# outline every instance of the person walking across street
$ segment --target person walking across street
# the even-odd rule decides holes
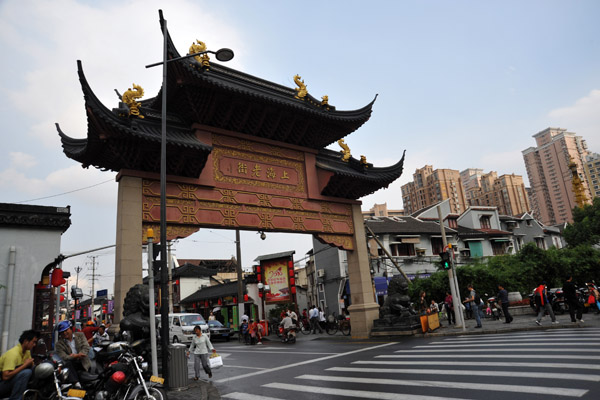
[[[498,287],[499,291],[497,295],[497,299],[498,303],[500,303],[502,310],[503,313],[505,317],[505,323],[508,324],[512,322],[514,318],[510,315],[508,307],[509,307],[508,293],[506,289],[501,285],[498,285]]]
[[[470,283],[467,287],[470,293],[470,295],[464,302],[469,304],[476,321],[476,325],[475,328],[482,328],[481,319],[480,309],[481,299],[471,284]]]
[[[583,322],[582,316],[583,308],[577,298],[576,286],[573,282],[572,276],[568,276],[562,288],[564,296],[568,306],[571,320],[574,323],[578,321]]]
[[[1,373],[0,388],[0,397],[9,396],[9,400],[20,400],[32,375],[32,368],[34,361],[31,357],[30,352],[36,345],[40,336],[39,332],[32,330],[27,330],[21,333],[19,340],[19,344],[10,349],[0,357],[0,369]]]
[[[212,376],[212,372],[210,367],[208,352],[217,353],[208,337],[208,336],[202,334],[201,326],[196,325],[194,328],[194,335],[189,349],[187,353],[188,358],[192,353],[194,356],[194,369],[195,375],[194,380],[198,380],[200,375],[200,364],[210,379]]]
[[[535,289],[534,296],[538,313],[535,321],[537,325],[542,325],[541,320],[547,311],[550,316],[553,324],[557,324],[556,318],[551,306],[548,300],[547,293],[546,282],[543,282]]]
[[[323,333],[323,331],[319,323],[319,311],[317,307],[313,305],[313,307],[310,311],[310,317],[311,329],[313,334],[316,334],[316,330],[318,327],[319,333]]]
[[[448,322],[450,326],[453,322],[456,326],[456,319],[454,309],[453,300],[452,295],[448,292],[446,292],[446,296],[444,300],[444,304],[448,318]]]

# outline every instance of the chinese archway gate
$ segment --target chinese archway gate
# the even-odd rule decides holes
[[[321,101],[309,95],[300,77],[294,77],[299,88],[289,88],[248,75],[208,60],[189,58],[168,63],[167,88],[167,238],[185,238],[203,227],[314,234],[319,240],[348,251],[348,263],[351,297],[352,332],[355,337],[368,337],[373,319],[378,318],[378,306],[374,298],[359,198],[387,186],[402,174],[403,158],[393,166],[378,169],[362,158],[353,158],[343,139],[369,119],[374,101],[363,108],[353,111],[337,111],[325,95]],[[143,90],[138,85],[124,94],[118,108],[110,110],[100,103],[86,80],[81,62],[78,60],[78,73],[84,95],[88,124],[87,139],[72,139],[57,127],[65,154],[86,168],[90,166],[118,172],[118,197],[115,278],[115,321],[120,321],[124,296],[130,287],[142,281],[142,254],[140,250],[147,228],[152,227],[159,238],[160,224],[160,151],[162,91],[152,98],[135,102]],[[168,37],[168,58],[176,58],[181,56]],[[324,147],[337,142],[343,147],[340,153]]]

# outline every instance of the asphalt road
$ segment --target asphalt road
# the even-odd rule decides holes
[[[273,336],[261,346],[246,346],[235,341],[214,343],[226,366],[214,372],[210,385],[217,389],[223,399],[332,399],[354,398],[367,399],[402,399],[406,400],[477,399],[493,400],[520,399],[600,399],[600,328],[567,328],[471,336],[461,336],[422,338],[409,337],[391,342],[370,340],[350,341],[341,336],[316,335],[300,336],[296,344],[290,345],[277,342]]]

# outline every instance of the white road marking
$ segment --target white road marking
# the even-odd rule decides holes
[[[585,333],[580,335],[568,334],[555,334],[550,336],[542,334],[530,335],[490,335],[486,335],[485,338],[477,337],[477,340],[486,340],[484,341],[492,340],[496,340],[500,339],[509,340],[520,338],[537,338],[548,339],[557,337],[580,338],[591,338],[600,337],[600,334],[590,333]],[[443,339],[443,342],[463,342],[475,339],[472,335],[471,337],[447,338]]]
[[[235,392],[227,394],[221,395],[222,398],[227,398],[237,400],[256,400],[257,396],[252,394],[246,393],[236,392]],[[285,399],[270,397],[260,396],[260,400],[285,400]]]
[[[326,369],[328,371],[349,372],[372,373],[378,374],[387,373],[410,374],[415,374],[420,375],[424,374],[439,375],[439,376],[446,375],[479,376],[489,376],[493,377],[500,376],[506,377],[525,378],[552,379],[577,380],[596,382],[600,382],[600,375],[578,374],[553,373],[541,372],[505,371],[491,370],[487,371],[469,370],[437,369],[419,369],[373,368],[334,367]]]
[[[296,379],[304,379],[314,381],[334,382],[355,383],[403,386],[413,386],[437,388],[465,389],[474,390],[496,391],[505,392],[527,393],[539,395],[557,395],[571,397],[580,397],[586,394],[589,390],[577,389],[569,389],[557,387],[529,386],[518,385],[473,383],[474,382],[450,382],[436,381],[384,379],[376,378],[345,377],[335,376],[310,375],[297,376]]]
[[[310,364],[326,360],[362,352],[374,350],[375,349],[397,344],[397,342],[392,342],[370,347],[360,349],[348,352],[336,354],[291,364],[281,366],[260,371],[250,373],[243,375],[238,375],[234,377],[226,378],[214,381],[214,382],[219,383],[224,383],[254,376],[280,370],[291,368],[302,365]]]
[[[458,366],[463,366],[467,367],[474,366],[481,366],[493,368],[496,367],[523,367],[540,369],[541,368],[560,368],[571,369],[594,370],[600,370],[600,365],[591,364],[555,363],[542,363],[534,362],[530,363],[508,362],[474,362],[470,361],[466,362],[454,361],[355,361],[351,363],[354,364],[392,365],[420,365],[437,366],[441,365]]]
[[[534,351],[543,353],[548,352],[572,352],[591,353],[595,353],[600,352],[600,349],[574,348],[538,348]],[[395,353],[423,353],[432,352],[439,353],[437,352],[452,353],[463,353],[466,351],[463,349],[457,349],[437,348],[435,349],[404,350],[395,351]],[[511,352],[520,351],[518,352],[528,351],[521,348],[512,348],[500,348],[496,349],[482,348],[470,349],[469,352]]]
[[[474,347],[480,347],[503,346],[548,346],[557,345],[553,342],[549,342],[519,343],[508,343],[504,344],[498,343],[481,343],[474,341],[467,344],[454,344],[446,343],[442,345],[428,345],[414,346],[414,348],[441,348]],[[561,346],[584,346],[588,347],[593,345],[594,346],[600,346],[600,342],[586,342],[582,341],[580,342],[574,342],[560,343]]]
[[[262,387],[281,389],[292,391],[296,391],[304,393],[313,393],[323,395],[332,395],[348,397],[357,397],[363,399],[394,400],[467,400],[463,398],[452,398],[445,396],[441,397],[433,396],[416,395],[395,393],[366,391],[318,387],[303,385],[299,385],[280,383],[275,382],[264,385]]]
[[[240,366],[228,364],[226,365],[224,365],[223,368],[235,368],[248,369],[263,370],[267,368],[256,367]]]
[[[550,338],[546,337],[532,338],[512,338],[496,339],[478,338],[474,340],[478,343],[501,343],[524,342],[549,341],[556,342],[579,340],[584,339],[580,337],[576,337],[570,336],[565,338],[559,337],[558,338],[554,337]],[[470,341],[457,341],[455,342],[443,341],[430,342],[431,345],[438,345],[442,344],[452,346],[458,343],[465,343]],[[600,344],[600,340],[596,342],[589,342]]]
[[[524,358],[547,359],[574,359],[578,360],[582,359],[593,360],[597,360],[599,356],[595,355],[590,356],[577,354],[572,355],[554,354],[550,355],[538,354],[524,354],[520,353],[515,355],[513,354],[508,355],[504,354],[499,355],[497,354],[492,355],[486,354],[471,355],[469,354],[440,354],[438,355],[434,354],[414,355],[399,355],[395,354],[391,355],[379,355],[374,358],[454,358],[515,358],[519,359]]]
[[[317,352],[301,352],[279,351],[268,351],[269,354],[284,354],[305,355],[332,355],[341,354],[339,353]],[[266,353],[264,351],[248,350],[228,350],[234,353],[257,353],[262,354]]]

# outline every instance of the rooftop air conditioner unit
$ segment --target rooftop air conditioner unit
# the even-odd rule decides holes
[[[317,277],[322,278],[325,276],[325,271],[323,269],[319,269],[318,271],[317,269]]]

